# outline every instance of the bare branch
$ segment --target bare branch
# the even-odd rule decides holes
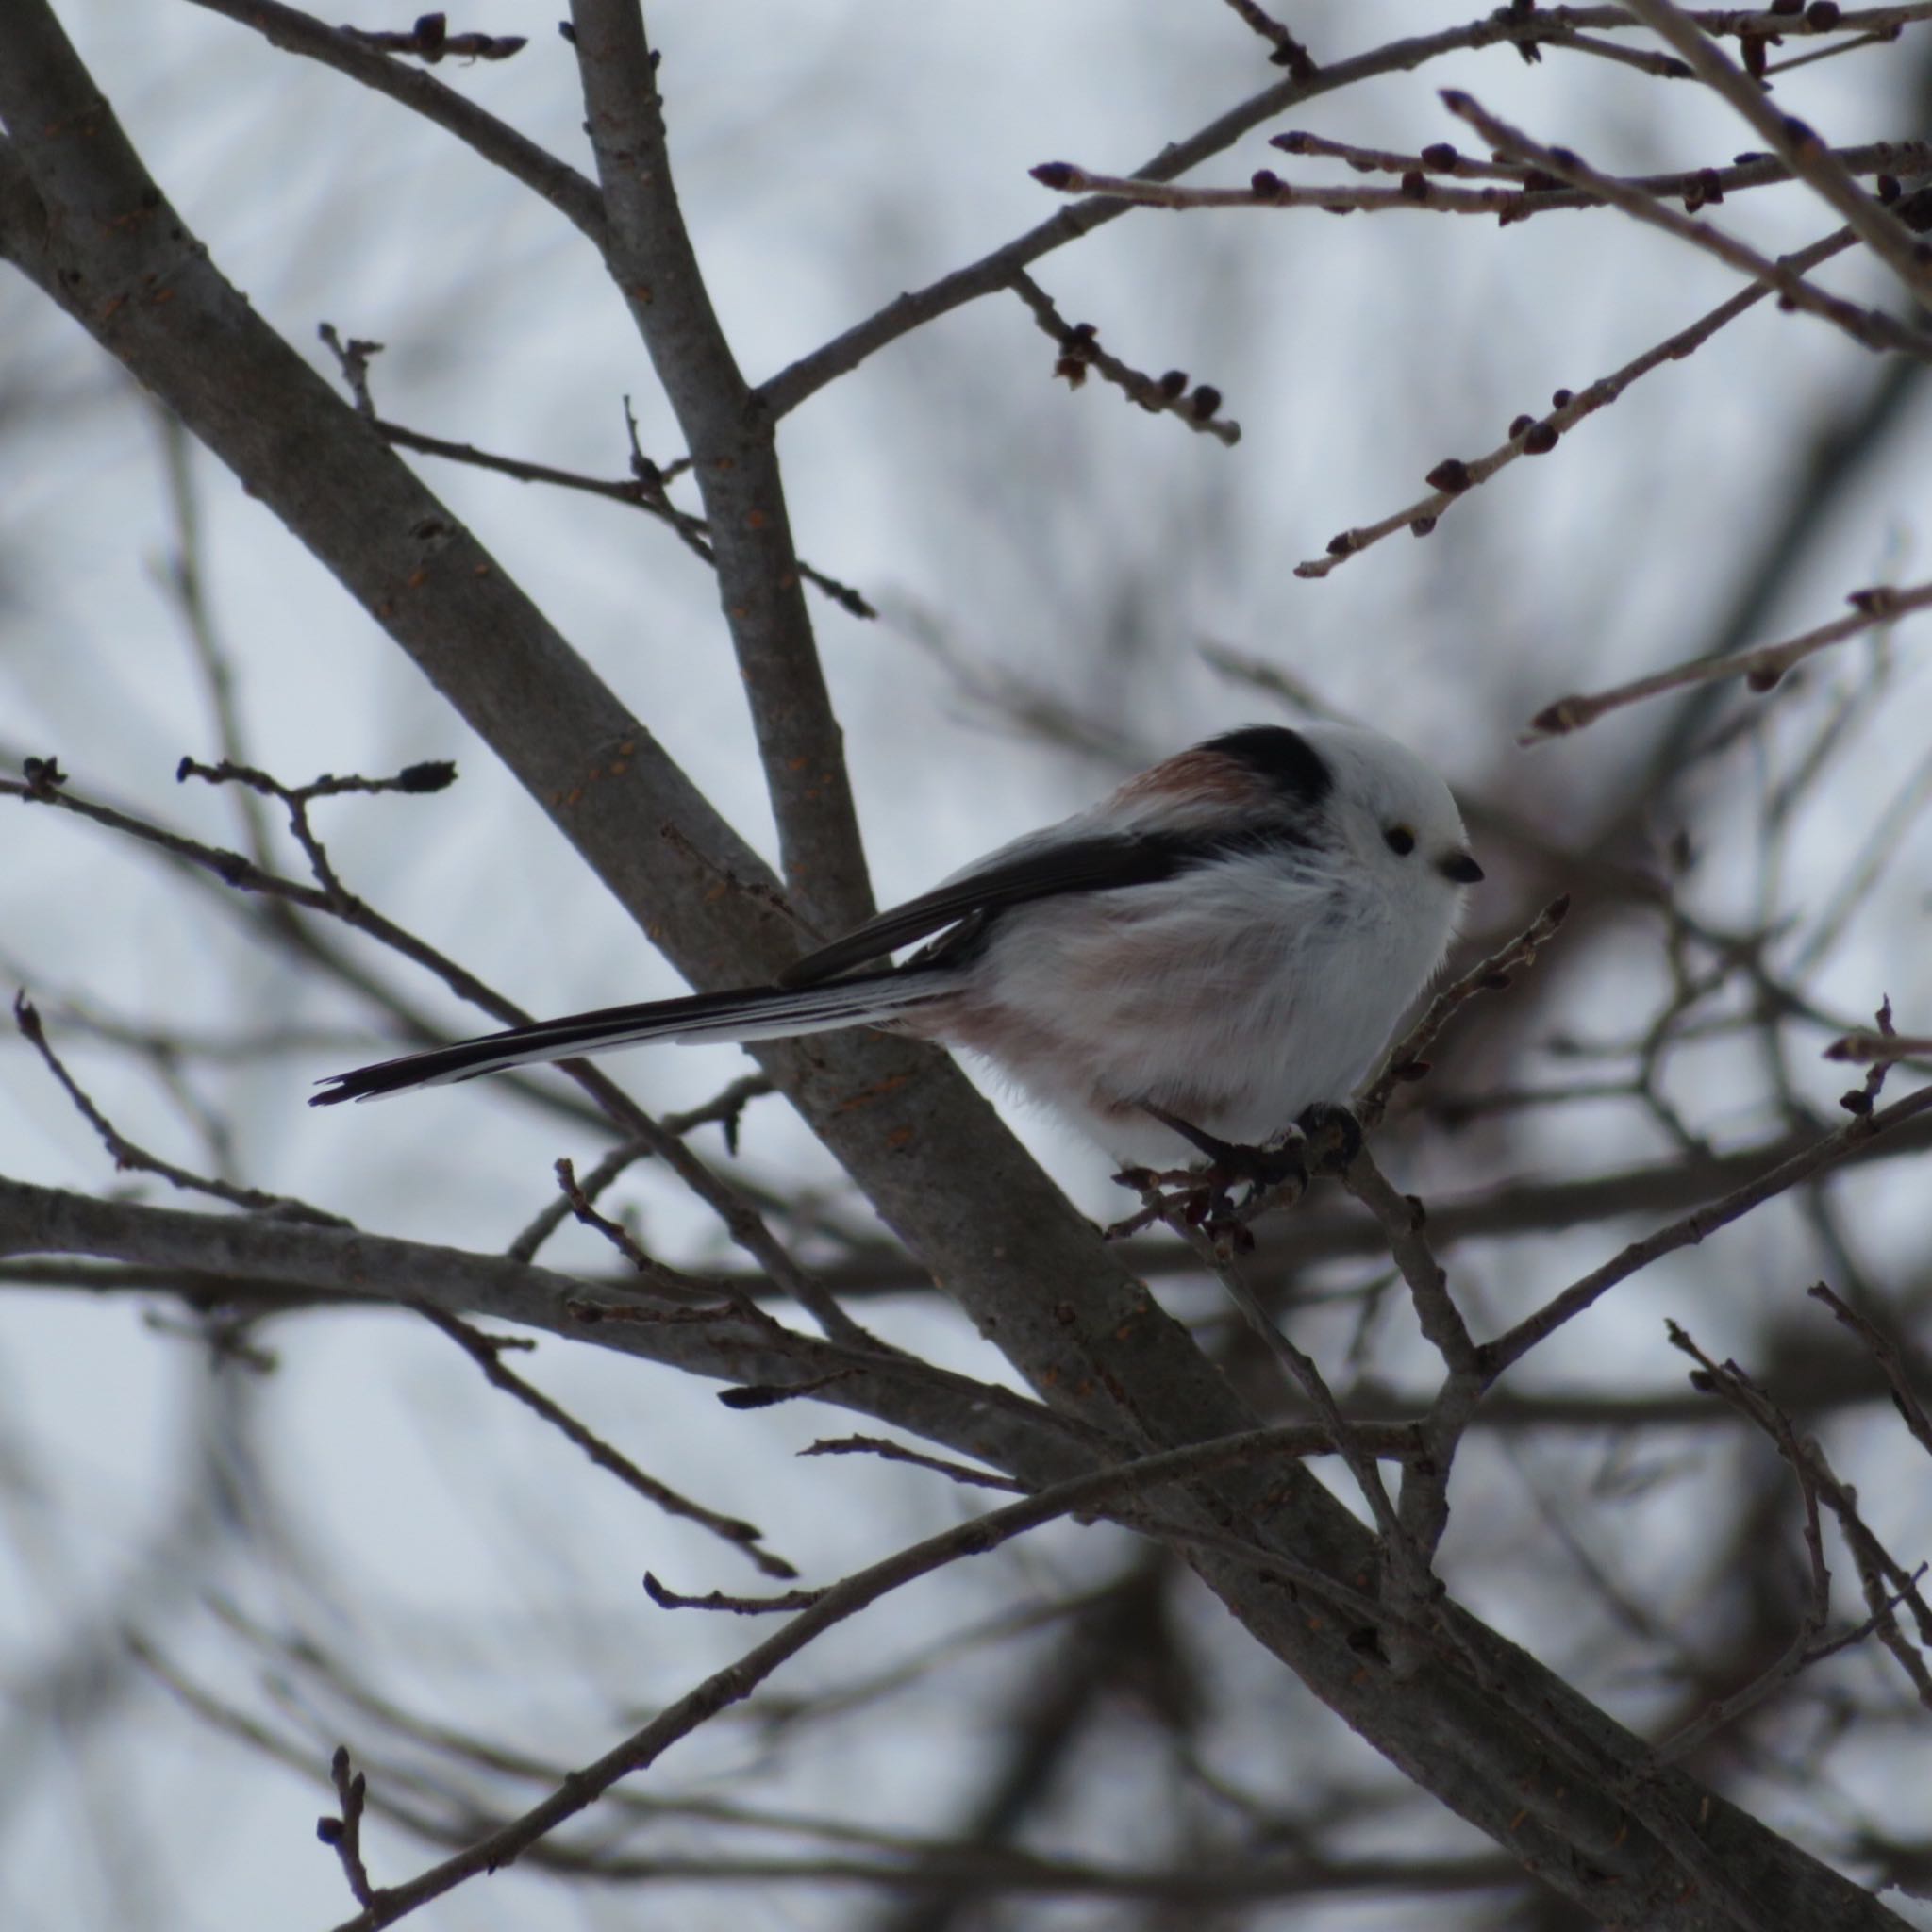
[[[77,1111],[93,1127],[120,1170],[152,1173],[178,1189],[199,1192],[247,1209],[321,1226],[348,1227],[348,1221],[298,1200],[227,1182],[216,1176],[197,1174],[157,1157],[123,1136],[67,1069],[48,1040],[39,1013],[24,991],[17,992],[11,1010],[20,1034],[35,1048]]]
[[[1866,903],[1917,792],[1904,792],[1816,911],[1786,918],[1791,904],[1816,905],[1814,842],[1796,839],[1799,812],[1873,780],[1853,759],[1896,747],[1902,654],[1858,653],[1872,678],[1856,709],[1830,679],[1820,705],[1740,708],[1669,768],[1757,794],[1740,914],[1691,848],[1666,846],[1658,857],[1680,873],[1654,873],[1628,835],[1637,807],[1620,810],[1618,838],[1572,852],[1579,834],[1499,808],[1471,827],[1531,877],[1536,904],[1574,875],[1605,914],[1574,939],[1604,996],[1568,1000],[1558,1020],[1538,995],[1554,990],[1540,974],[1525,993],[1488,1010],[1495,1050],[1457,1091],[1398,1110],[1385,1087],[1376,1107],[1403,1117],[1342,1178],[1266,1230],[1245,1273],[1258,1306],[1288,1313],[1278,1341],[1295,1384],[1284,1392],[1191,1277],[1174,1298],[1178,1320],[1139,1276],[1198,1274],[1199,1259],[1181,1241],[1109,1253],[936,1053],[875,1035],[832,1036],[756,1053],[857,1185],[732,1185],[654,1120],[587,1073],[617,1146],[538,1220],[508,1259],[290,1224],[258,1213],[191,1215],[0,1183],[0,1279],[83,1295],[174,1294],[189,1309],[215,1308],[216,1338],[254,1337],[268,1315],[325,1305],[420,1300],[450,1320],[481,1311],[724,1383],[733,1436],[770,1446],[797,1414],[762,1417],[762,1408],[806,1401],[835,1403],[923,1448],[889,1453],[864,1438],[844,1446],[965,1482],[968,1470],[1035,1490],[1245,1429],[1252,1388],[1293,1417],[1293,1435],[1222,1465],[1143,1464],[1151,1488],[1087,1506],[1150,1540],[1120,1645],[1089,1681],[1146,1693],[1124,1721],[1145,1725],[1173,1786],[1174,1869],[1210,1867],[1223,1841],[1327,1854],[1339,1820],[1398,1832],[1438,1797],[1591,1924],[1640,1920],[1657,1932],[1774,1931],[1788,1923],[1876,1927],[1891,1916],[1843,1874],[1680,1770],[1439,1590],[1431,1572],[1459,1446],[1473,1427],[1526,1449],[1525,1430],[1661,1428],[1701,1431],[1688,1454],[1737,1428],[1740,1415],[1610,1376],[1608,1358],[1583,1357],[1579,1387],[1495,1386],[1536,1340],[1524,1324],[1487,1347],[1476,1340],[1494,1318],[1476,1259],[1451,1245],[1480,1233],[1584,1227],[1617,1213],[1693,1216],[1618,1261],[1639,1266],[1785,1188],[1851,1305],[1906,1334],[1919,1283],[1903,1285],[1895,1321],[1874,1285],[1895,1262],[1876,1224],[1853,1214],[1838,1172],[1884,1160],[1886,1179],[1932,1143],[1932,1108],[1884,1107],[1877,1090],[1895,1040],[1841,1104],[1861,1117],[1822,1156],[1805,1052],[1847,1030],[1807,948],[1835,943],[1835,908]],[[762,394],[745,382],[700,276],[677,205],[638,0],[578,0],[575,42],[604,192],[592,191],[592,225],[674,400],[691,457],[660,468],[629,425],[629,482],[598,491],[666,520],[681,541],[710,552],[771,774],[790,894],[444,506],[426,491],[376,416],[366,345],[344,344],[348,391],[321,378],[223,275],[142,163],[54,18],[53,0],[16,0],[0,9],[0,252],[230,466],[504,759],[664,954],[697,986],[763,979],[822,927],[850,915],[841,909],[866,897],[835,726],[802,612],[809,607],[778,487],[774,401],[789,406],[919,319],[991,288],[1013,289],[1052,336],[1062,375],[1094,375],[1202,427],[1219,419],[1220,398],[1157,366],[1141,372],[1114,359],[1043,295],[1031,301],[1027,254],[1088,233],[1119,211],[1091,197],[785,372]],[[383,1791],[355,1804],[468,1857],[478,1840],[524,1827],[523,1856],[576,1874],[652,1878],[654,1843],[632,1854],[619,1836],[659,1814],[613,1795],[608,1810],[585,1811],[592,1786],[541,1761],[486,1764],[425,1730],[376,1720],[403,1744],[394,1775],[361,1755]],[[1292,1801],[1208,1762],[1209,1723],[1226,1712],[1218,1680],[1199,1695],[1192,1628],[1169,1629],[1172,1585],[1187,1565],[1226,1604],[1232,1637],[1254,1641],[1279,1665],[1283,1690],[1305,1690],[1382,1754],[1390,1768],[1362,1780],[1330,1768]],[[1628,8],[1512,5],[1446,33],[1375,48],[1321,68],[1260,6],[1234,9],[1274,49],[1297,99],[1437,58],[1453,48],[1560,66],[1562,50],[1627,65],[1618,84],[1658,93],[1654,75],[1688,108],[1674,53],[1654,53]],[[1610,1670],[1685,1666],[1693,1702],[1734,1701],[1790,1628],[1760,1609],[1778,1579],[1765,1517],[1742,1509],[1687,1586],[1713,1583],[1711,1622],[1736,1616],[1740,1641],[1706,1644],[1688,1619],[1618,1627],[1617,1641],[1657,1650],[1606,1660]],[[149,841],[235,902],[245,888],[296,933],[336,934],[354,898],[308,819],[324,789],[280,783],[217,724],[217,749],[231,762],[186,772],[276,800],[307,858],[301,879],[275,878],[275,865],[191,841]],[[1329,192],[1437,212],[1439,197],[1492,194],[1498,214],[1537,212],[1590,201],[1594,189],[1563,182],[1531,157],[1487,163],[1435,143],[1415,155],[1326,144],[1343,167],[1373,177]],[[1809,1523],[1836,1517],[1866,1592],[1867,1634],[1925,1679],[1913,1620],[1924,1632],[1931,1612],[1915,1577],[1882,1549],[1820,1457],[1786,1431]],[[949,1296],[1040,1399],[948,1373],[878,1343],[847,1316],[833,1291]],[[619,1180],[643,1150],[713,1205],[748,1257],[721,1280],[653,1261]],[[1745,71],[1760,75],[1778,45],[1840,52],[1889,27],[1832,6],[1699,16],[1735,42]],[[275,1645],[264,1658],[284,1722],[264,1728],[317,1776],[331,1744],[303,1692],[352,1683],[360,1657],[278,1669]],[[1248,555],[1253,497],[1228,464],[1212,460],[1188,581],[1219,557]],[[1645,179],[1641,192],[1690,214],[1791,174],[1777,157]],[[1149,689],[1127,675],[1088,696],[1048,702],[1069,741],[1116,744],[1138,736],[1129,708]],[[627,1278],[607,1257],[591,1279],[525,1265],[564,1214],[575,1210],[646,1271]],[[1836,1413],[1883,1389],[1878,1368],[1828,1330],[1797,1378]],[[918,1832],[894,1854],[908,1864],[927,1856],[971,1888],[979,1853],[1041,1814],[965,1815],[956,1848]],[[1143,588],[1181,595],[1181,579],[1138,555],[1102,618],[1134,673]],[[1589,410],[1615,398],[1557,391],[1547,415],[1518,417],[1498,462],[1548,451]],[[1892,143],[1875,195],[1909,228],[1932,201],[1916,184],[1925,154]],[[1687,1464],[1675,1447],[1604,1468],[1617,1502],[1678,1479]],[[1037,1881],[1161,1897],[1173,1874],[1067,1867]],[[761,1692],[752,1726],[817,1724],[840,1696]],[[1053,1565],[997,1579],[1008,1600],[1028,1598],[1000,1627],[1008,1635],[1062,1612],[1032,1587]],[[854,1695],[889,1695],[948,1654],[945,1645],[873,1671]],[[1525,1636],[1588,1642],[1589,1617],[1557,1623],[1568,1605],[1540,1598]],[[1194,157],[1253,125],[1257,102],[1289,97],[1280,88],[1229,110],[1196,136]],[[61,808],[64,776],[41,758],[0,806],[22,800]],[[1759,425],[1786,443],[1815,419],[1801,386],[1760,391],[1794,405]],[[650,1750],[707,1723],[743,1686],[726,1674]],[[354,73],[371,49],[308,22],[318,57]],[[1751,279],[1718,319],[1672,339],[1686,354],[1774,286]],[[1426,1215],[1390,1174],[1413,1139],[1431,1199]],[[545,1840],[525,1807],[547,1792],[568,1808],[572,1824]],[[1840,1766],[1821,1761],[1840,1735],[1780,1754],[1807,1779]],[[425,19],[396,49],[420,56],[447,45],[446,30]],[[1476,480],[1452,458],[1430,490],[1451,504]],[[951,1510],[954,1495],[889,1471],[914,1503]],[[702,518],[671,501],[685,462],[705,495]],[[1308,1454],[1345,1453],[1366,1506]],[[354,958],[362,949],[347,933],[288,957]],[[1146,173],[1170,182],[1191,165],[1188,144],[1164,152]],[[838,1464],[793,1473],[808,1487],[835,1491],[852,1472]],[[1048,1754],[1081,1742],[1078,1716],[1041,1730]],[[469,1331],[465,1345],[507,1373],[512,1357],[489,1335]],[[1854,232],[1778,267],[1803,280]],[[747,1597],[676,1597],[658,1586],[660,1601],[769,1611]],[[891,1310],[898,1338],[941,1333],[914,1310]],[[455,459],[518,474],[473,443],[450,445]],[[1573,1152],[1575,1165],[1523,1176],[1522,1161]],[[384,1003],[379,969],[337,977]],[[1713,570],[1730,522],[1699,524]],[[936,1927],[955,1906],[909,1880]],[[1695,1076],[1713,1067],[1757,1069],[1754,1085]],[[785,1309],[787,1291],[816,1313],[824,1338]],[[1614,961],[1655,967],[1655,984],[1608,973]],[[1036,524],[1028,561],[1048,562],[1052,533]],[[1418,1357],[1400,1298],[1407,1294],[1428,1347]],[[801,1876],[827,1877],[837,1859],[800,1859]],[[294,1657],[310,1621],[299,1614],[281,1653]],[[1424,534],[1440,508],[1390,525]],[[1847,1707],[1856,1720],[1880,1714],[1864,1690]],[[1591,1111],[1531,1115],[1526,1109],[1592,1102]],[[1806,1659],[1859,1633],[1827,1639],[1822,1624]],[[1052,1761],[1040,1761],[1032,1790],[1058,1783]],[[1061,1689],[1049,1658],[1037,1706]],[[1528,1070],[1546,1052],[1571,1077]],[[1356,668],[1372,679],[1393,667],[1379,658]],[[1806,1347],[1772,1331],[1775,1356]],[[1490,979],[1527,959],[1487,960]],[[1724,372],[1704,357],[1696,388]],[[1658,367],[1672,344],[1624,373]],[[1357,239],[1401,240],[1358,223]],[[1366,1266],[1328,1266],[1336,1257],[1371,1257]],[[375,64],[391,76],[403,63],[385,56]]]
[[[736,1154],[739,1126],[744,1109],[752,1100],[773,1092],[771,1082],[761,1074],[748,1074],[732,1081],[710,1101],[690,1110],[664,1116],[659,1124],[666,1133],[681,1138],[704,1124],[723,1124],[727,1152]],[[575,1198],[567,1191],[549,1202],[506,1250],[512,1259],[530,1261],[563,1221],[575,1212]],[[583,1199],[593,1203],[606,1189],[639,1160],[649,1157],[654,1150],[645,1140],[632,1139],[610,1150],[580,1183]],[[718,1290],[728,1297],[730,1290]]]
[[[667,1515],[698,1524],[743,1553],[762,1574],[780,1579],[797,1576],[796,1566],[760,1546],[765,1536],[755,1524],[721,1514],[689,1499],[651,1475],[508,1368],[501,1358],[506,1348],[514,1344],[502,1338],[490,1336],[454,1315],[427,1304],[418,1304],[419,1313],[470,1355],[491,1385],[505,1391],[566,1437],[597,1466],[604,1469]]]
[[[1779,1662],[1721,1707],[1726,1716],[1753,1702],[1808,1664],[1875,1633],[1909,1677],[1923,1704],[1932,1709],[1932,1673],[1920,1650],[1932,1647],[1932,1609],[1918,1590],[1925,1564],[1908,1574],[1880,1543],[1859,1513],[1856,1492],[1838,1478],[1815,1440],[1798,1441],[1783,1412],[1732,1362],[1715,1363],[1674,1323],[1667,1324],[1672,1343],[1699,1361],[1703,1373],[1692,1380],[1703,1391],[1718,1394],[1772,1437],[1799,1480],[1807,1509],[1807,1538],[1811,1568],[1811,1605],[1798,1634]],[[1816,1510],[1821,1503],[1832,1511],[1857,1564],[1871,1616],[1856,1629],[1824,1641],[1828,1585]],[[1911,1608],[1919,1627],[1920,1648],[1915,1649],[1894,1615],[1900,1605]]]
[[[1858,1337],[1890,1383],[1894,1404],[1913,1437],[1928,1454],[1932,1454],[1932,1420],[1912,1384],[1898,1344],[1821,1281],[1807,1290],[1807,1295],[1826,1306],[1840,1324]]]
[[[1063,353],[1055,373],[1076,388],[1091,369],[1149,412],[1174,414],[1197,432],[1210,434],[1230,448],[1241,440],[1240,425],[1219,415],[1221,391],[1207,385],[1191,386],[1183,373],[1172,370],[1158,380],[1131,367],[1105,350],[1092,325],[1069,325],[1039,285],[1023,271],[1016,273],[1012,285],[1044,332],[1058,343]]]
[[[1932,1036],[1921,1036],[1856,1031],[1838,1038],[1824,1050],[1824,1058],[1863,1064],[1889,1064],[1907,1059],[1922,1059],[1932,1056]]]
[[[1417,1197],[1398,1193],[1364,1146],[1339,1176],[1346,1190],[1376,1217],[1392,1257],[1410,1291],[1421,1329],[1454,1375],[1476,1375],[1480,1368],[1477,1352],[1460,1312],[1449,1293],[1447,1277],[1424,1236],[1428,1215]]]
[[[304,788],[291,788],[249,768],[205,768],[184,759],[176,775],[239,781],[285,802],[293,829],[320,883],[311,889],[265,873],[241,855],[208,846],[78,797],[66,789],[66,776],[53,760],[30,760],[25,782],[0,780],[0,793],[63,808],[135,837],[205,868],[237,889],[269,893],[344,921],[432,972],[455,991],[506,1025],[527,1024],[531,1017],[454,961],[371,908],[342,884],[307,817],[309,800],[348,791],[433,791],[448,781],[454,767],[437,763],[410,767],[392,780],[324,777]],[[828,1333],[865,1349],[877,1346],[779,1241],[745,1196],[719,1176],[675,1133],[655,1120],[600,1070],[578,1059],[559,1063],[611,1120],[640,1141],[721,1218],[732,1240],[788,1289]]]
[[[1903,352],[1923,360],[1932,360],[1932,333],[1898,321],[1883,311],[1849,303],[1818,288],[1787,262],[1767,258],[1714,225],[1682,215],[1660,201],[1591,167],[1569,151],[1548,147],[1486,110],[1469,94],[1454,90],[1443,92],[1444,106],[1497,146],[1518,155],[1555,176],[1595,194],[1639,221],[1661,228],[1777,292],[1782,306],[1802,309],[1830,322],[1870,350]]]
[[[1832,1166],[1861,1142],[1932,1108],[1932,1087],[1927,1087],[1876,1112],[1857,1116],[1779,1166],[1727,1195],[1625,1247],[1619,1255],[1583,1277],[1483,1348],[1491,1380],[1559,1327],[1588,1308],[1605,1293],[1666,1255],[1699,1242],[1758,1206]]]
[[[1245,25],[1270,42],[1274,50],[1270,57],[1271,62],[1288,69],[1295,80],[1309,80],[1318,70],[1312,58],[1290,29],[1253,0],[1225,0]]]
[[[1903,615],[1932,607],[1932,581],[1904,589],[1877,586],[1847,593],[1855,612],[1779,643],[1692,660],[1594,694],[1565,697],[1539,711],[1517,740],[1525,747],[1585,727],[1609,712],[1668,691],[1736,676],[1743,677],[1753,691],[1760,694],[1774,690],[1791,668],[1815,653],[1879,627],[1888,627]]]
[[[734,1308],[632,1311],[576,1277],[488,1255],[259,1216],[220,1216],[105,1201],[0,1177],[0,1256],[92,1255],[164,1269],[188,1269],[210,1284],[222,1276],[259,1287],[295,1288],[321,1298],[365,1305],[380,1284],[383,1300],[512,1322],[732,1384],[819,1384],[833,1403],[1044,1481],[1090,1462],[1111,1446],[1103,1432],[996,1386],[895,1355],[858,1354],[764,1320],[749,1329]]]
[[[1507,990],[1514,974],[1533,966],[1541,948],[1552,940],[1568,915],[1571,902],[1567,892],[1553,901],[1518,935],[1438,993],[1409,1029],[1385,1054],[1380,1067],[1356,1096],[1353,1108],[1366,1131],[1379,1124],[1397,1087],[1424,1077],[1429,1070],[1425,1056],[1446,1024],[1463,1006],[1481,993]]]
[[[1720,330],[1760,302],[1771,291],[1761,283],[1734,295],[1685,328],[1578,391],[1560,389],[1553,394],[1551,412],[1541,417],[1519,416],[1505,441],[1477,458],[1447,458],[1429,472],[1430,493],[1372,525],[1347,528],[1329,541],[1326,556],[1296,564],[1295,575],[1304,579],[1323,578],[1353,556],[1405,529],[1419,537],[1430,534],[1442,515],[1471,491],[1522,457],[1548,454],[1579,422],[1616,402],[1632,384],[1669,362],[1686,359]],[[1804,273],[1848,248],[1855,237],[1842,229],[1780,260],[1794,273]]]
[[[1345,159],[1358,172],[1395,173],[1402,180],[1393,188],[1289,183],[1270,170],[1256,171],[1245,187],[1188,187],[1166,181],[1103,174],[1062,159],[1041,163],[1028,171],[1050,190],[1176,211],[1251,208],[1312,208],[1337,215],[1359,211],[1495,216],[1507,226],[1548,212],[1616,206],[1605,193],[1584,187],[1562,187],[1554,175],[1522,162],[1472,160],[1447,143],[1433,144],[1415,156],[1358,147],[1299,131],[1273,136],[1269,144],[1292,155],[1314,154]],[[1612,177],[1628,193],[1682,200],[1691,213],[1732,193],[1800,179],[1789,160],[1765,156],[1726,164],[1646,175]],[[1829,158],[1848,180],[1855,175],[1915,175],[1932,170],[1932,143],[1909,140],[1869,143],[1830,153]],[[1442,186],[1440,177],[1503,180],[1509,185],[1466,189]]]
[[[1922,301],[1932,295],[1932,245],[1915,237],[1884,205],[1863,192],[1823,141],[1809,127],[1774,108],[1762,88],[1735,64],[1672,0],[1627,0],[1632,12],[1673,46],[1702,80],[1719,93],[1801,179],[1824,200]]]
[[[646,1571],[642,1585],[651,1601],[661,1608],[720,1610],[741,1616],[800,1611],[810,1608],[824,1597],[824,1590],[804,1589],[756,1598],[715,1591],[701,1596],[684,1594],[668,1590],[653,1573]]]
[[[434,437],[372,414],[372,425],[394,446],[478,468],[523,481],[545,484],[625,504],[664,523],[695,556],[714,570],[716,566],[706,520],[672,504],[663,487],[668,472],[659,469],[656,475],[602,478],[479,449],[473,445]],[[798,567],[801,577],[849,613],[863,620],[875,620],[878,611],[860,591],[801,559]]]
[[[1014,272],[1127,212],[1127,204],[1097,195],[1061,211],[974,263],[953,272],[920,290],[900,295],[871,316],[769,379],[757,392],[774,416],[787,414],[822,388],[899,338],[964,304],[1012,285]],[[1327,62],[1304,78],[1290,77],[1238,105],[1186,139],[1167,145],[1131,175],[1139,181],[1174,181],[1258,125],[1304,102],[1390,73],[1408,72],[1458,52],[1505,43],[1535,43],[1550,30],[1542,15],[1502,8],[1457,28],[1396,41],[1353,58]],[[1566,17],[1606,30],[1629,27],[1631,18],[1615,7],[1567,9]],[[1915,8],[1883,9],[1889,22],[1893,14],[1923,17]]]
[[[359,1834],[368,1786],[363,1773],[353,1770],[348,1749],[339,1745],[331,1760],[331,1775],[341,1806],[340,1815],[323,1817],[317,1821],[317,1837],[336,1851],[356,1903],[367,1908],[375,1903],[375,1893],[362,1857]]]
[[[1701,1363],[1703,1372],[1692,1385],[1720,1397],[1770,1437],[1791,1470],[1799,1487],[1809,1573],[1807,1602],[1788,1644],[1776,1659],[1738,1690],[1715,1703],[1657,1747],[1659,1763],[1681,1759],[1823,1657],[1832,1655],[1864,1633],[1857,1630],[1827,1641],[1824,1635],[1829,1620],[1829,1575],[1821,1534],[1817,1485],[1787,1416],[1733,1361],[1718,1364],[1706,1356],[1685,1330],[1672,1321],[1666,1326],[1671,1343]]]
[[[345,25],[341,31],[381,52],[422,59],[434,65],[445,58],[491,60],[509,59],[528,43],[525,36],[493,36],[477,32],[448,33],[445,15],[436,11],[420,16],[408,31],[368,30]]]
[[[325,64],[410,108],[464,142],[482,158],[506,172],[558,209],[600,248],[606,236],[602,197],[595,184],[448,85],[374,48],[353,30],[331,27],[280,0],[192,0],[195,4],[260,33],[272,45]]]
[[[916,1467],[945,1475],[957,1483],[1011,1492],[1024,1492],[1024,1485],[970,1466],[914,1451],[889,1440],[864,1435],[857,1435],[837,1439],[820,1439],[797,1453],[802,1457],[868,1454],[886,1461]]]

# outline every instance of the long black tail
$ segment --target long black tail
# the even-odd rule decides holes
[[[954,974],[913,970],[797,989],[758,988],[636,1004],[574,1015],[426,1050],[327,1077],[310,1106],[376,1099],[424,1087],[473,1078],[524,1064],[597,1054],[649,1041],[716,1041],[786,1037],[866,1024],[923,1005],[954,990]]]

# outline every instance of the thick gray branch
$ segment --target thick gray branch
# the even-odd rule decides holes
[[[723,608],[745,684],[780,841],[785,874],[800,911],[827,938],[862,921],[874,909],[838,726],[826,690],[805,600],[776,454],[774,424],[741,375],[710,301],[676,197],[656,72],[636,0],[575,0],[573,13],[591,137],[603,186],[608,223],[606,264],[637,325],[684,435],[708,518]]]

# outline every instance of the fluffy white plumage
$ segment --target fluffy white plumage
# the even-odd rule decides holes
[[[1237,730],[1163,761],[1087,811],[1004,846],[924,895],[798,962],[780,986],[655,1002],[541,1024],[336,1075],[315,1104],[364,1098],[647,1041],[757,1040],[870,1024],[977,1051],[1030,1096],[1080,1124],[1114,1155],[1161,1164],[1199,1157],[1149,1107],[1228,1143],[1256,1147],[1286,1131],[1308,1108],[1344,1102],[1444,957],[1469,884],[1481,877],[1447,785],[1409,751],[1377,731],[1324,724]],[[938,934],[900,965],[877,964],[897,949]]]

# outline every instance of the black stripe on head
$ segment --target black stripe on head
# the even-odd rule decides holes
[[[1283,794],[1310,808],[1319,806],[1334,788],[1334,774],[1328,764],[1302,734],[1284,726],[1257,725],[1244,727],[1209,741],[1204,748],[1221,753],[1247,767]]]

